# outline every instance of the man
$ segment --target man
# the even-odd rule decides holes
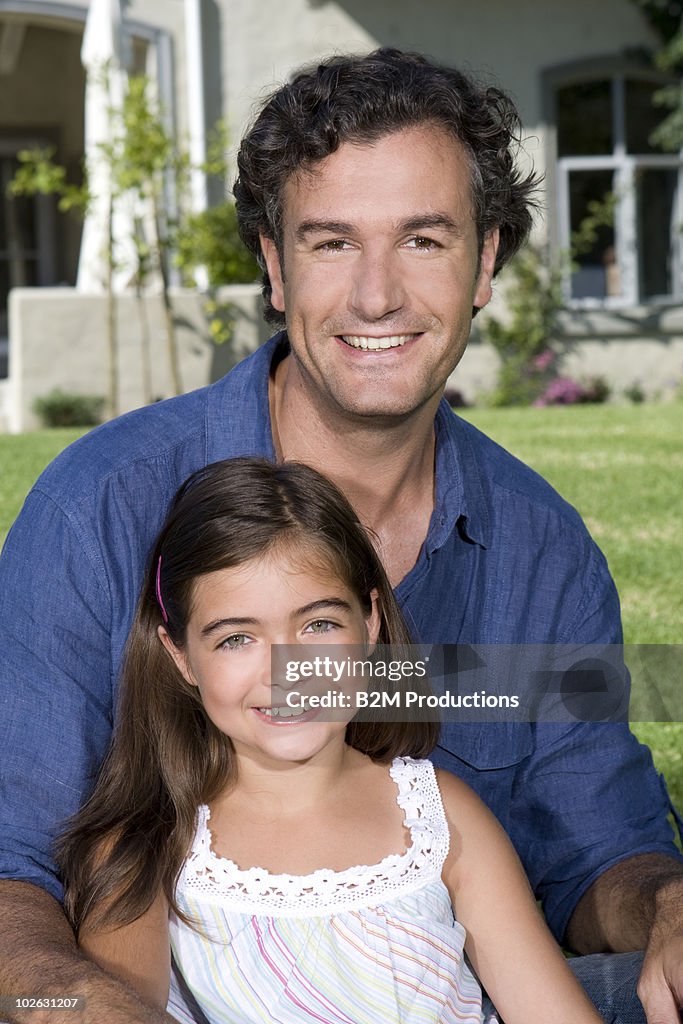
[[[466,347],[472,313],[490,301],[492,277],[528,234],[533,177],[521,178],[512,158],[518,116],[505,96],[415,56],[384,49],[366,58],[333,58],[272,95],[241,147],[236,195],[243,238],[263,262],[267,313],[288,328],[215,386],[129,415],[90,434],[48,468],[32,493],[10,536],[0,569],[3,670],[1,862],[0,909],[0,982],[3,993],[85,995],[87,1021],[135,1022],[164,1020],[79,955],[61,914],[49,846],[54,829],[85,798],[109,738],[118,668],[150,544],[179,483],[198,466],[239,453],[303,461],[325,472],[343,489],[374,534],[415,636],[435,643],[620,643],[618,601],[604,561],[576,514],[538,477],[439,404],[444,384]],[[669,802],[647,754],[620,724],[448,726],[435,760],[459,773],[484,796],[513,837],[554,932],[579,952],[648,949],[640,989],[651,1024],[674,1024],[683,996],[683,873],[666,820]],[[599,996],[606,1020],[637,1020],[616,1015],[612,991]],[[43,1019],[13,1010],[11,1021]],[[50,1022],[74,1019],[50,1012]]]

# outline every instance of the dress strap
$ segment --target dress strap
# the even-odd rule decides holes
[[[444,847],[443,860],[447,856],[450,839],[450,832],[434,768],[430,760],[417,760],[407,757],[399,757],[394,759],[390,768],[390,773],[398,788],[397,802],[405,814],[405,825],[412,830],[427,825],[439,844]]]

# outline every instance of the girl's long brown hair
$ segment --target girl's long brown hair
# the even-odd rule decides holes
[[[84,922],[115,926],[132,922],[145,912],[162,888],[172,909],[182,917],[175,899],[175,885],[195,833],[197,805],[210,802],[237,774],[231,740],[216,728],[204,711],[196,688],[187,684],[157,636],[163,618],[156,590],[161,594],[168,633],[178,648],[184,645],[194,586],[199,577],[264,555],[276,545],[289,544],[335,573],[369,612],[372,589],[378,590],[381,621],[378,643],[401,647],[411,640],[378,555],[348,502],[330,482],[307,466],[291,463],[277,466],[258,458],[240,458],[213,464],[193,475],[180,489],[152,554],[129,637],[122,674],[114,736],[93,794],[58,842],[57,857],[66,888],[65,911],[77,932]],[[391,722],[383,721],[350,722],[346,737],[349,744],[378,761],[389,761],[397,755],[425,757],[437,742],[439,726],[435,721]]]

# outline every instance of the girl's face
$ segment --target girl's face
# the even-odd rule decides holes
[[[158,634],[187,682],[198,688],[205,711],[216,726],[232,740],[238,758],[248,756],[266,764],[318,759],[331,745],[342,747],[346,726],[356,709],[343,714],[313,711],[293,715],[285,700],[289,691],[322,693],[321,681],[290,684],[281,678],[271,680],[271,645],[300,645],[300,658],[307,659],[306,645],[364,645],[376,643],[380,622],[377,595],[373,590],[371,611],[365,612],[355,594],[331,572],[306,568],[306,552],[283,547],[236,567],[201,576],[195,586],[185,645],[178,649],[162,626]],[[338,690],[331,681],[324,689]],[[358,657],[358,649],[346,652]],[[272,711],[282,707],[286,714]],[[339,647],[333,656],[339,658]]]

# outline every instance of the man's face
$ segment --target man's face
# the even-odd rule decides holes
[[[446,380],[463,355],[470,330],[472,308],[489,302],[497,239],[495,232],[486,238],[480,260],[472,210],[469,163],[461,145],[438,126],[423,126],[388,134],[373,144],[346,143],[310,170],[293,176],[284,187],[282,261],[272,240],[261,238],[273,289],[273,307],[285,313],[294,360],[289,371],[317,402],[354,417],[402,418],[438,399]]]

